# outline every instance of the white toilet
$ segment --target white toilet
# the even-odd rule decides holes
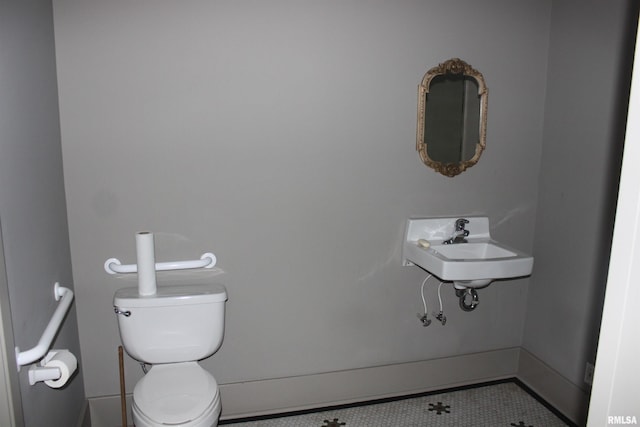
[[[218,385],[213,377],[196,362],[210,356],[218,350],[223,340],[225,305],[227,295],[225,287],[219,284],[198,285],[158,286],[156,294],[151,296],[141,296],[137,287],[117,290],[114,297],[114,309],[117,316],[120,334],[124,348],[132,358],[153,366],[136,385],[133,394],[132,415],[136,427],[217,427],[221,409]]]

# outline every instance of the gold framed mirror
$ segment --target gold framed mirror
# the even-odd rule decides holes
[[[425,165],[448,177],[456,176],[477,163],[486,145],[486,134],[488,91],[482,74],[464,61],[458,58],[452,58],[428,70],[419,86],[417,137],[416,149]]]

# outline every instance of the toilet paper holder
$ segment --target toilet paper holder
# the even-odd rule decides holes
[[[71,353],[67,350],[50,350],[47,354],[41,361],[39,365],[31,365],[28,372],[29,384],[33,386],[38,382],[44,382],[51,387],[56,388],[60,387],[54,381],[60,380],[63,374],[60,368],[55,366],[47,366],[52,359],[60,352],[65,352],[70,354],[75,361],[75,359]],[[77,365],[72,367],[74,372]]]

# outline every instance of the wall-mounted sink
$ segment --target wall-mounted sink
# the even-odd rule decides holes
[[[448,218],[425,218],[408,220],[403,248],[403,265],[417,265],[444,281],[453,281],[456,288],[477,288],[486,286],[494,280],[516,278],[530,275],[533,267],[533,257],[518,250],[509,247],[492,239],[489,230],[489,222],[487,217],[467,217],[468,223],[464,225],[469,234],[465,236],[466,243],[444,244],[455,232],[457,217]]]

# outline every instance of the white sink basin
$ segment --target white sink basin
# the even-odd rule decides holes
[[[430,247],[444,257],[454,260],[480,260],[515,257],[516,253],[492,241],[486,242],[467,243],[465,244],[434,245]]]
[[[443,218],[409,219],[403,250],[403,265],[417,265],[444,281],[453,281],[457,287],[477,288],[486,286],[494,280],[516,278],[530,275],[533,267],[533,257],[496,241],[492,240],[489,233],[488,217],[470,217],[466,227],[469,231],[468,243],[443,244],[453,233],[456,218]],[[430,243],[424,248],[424,240]]]

